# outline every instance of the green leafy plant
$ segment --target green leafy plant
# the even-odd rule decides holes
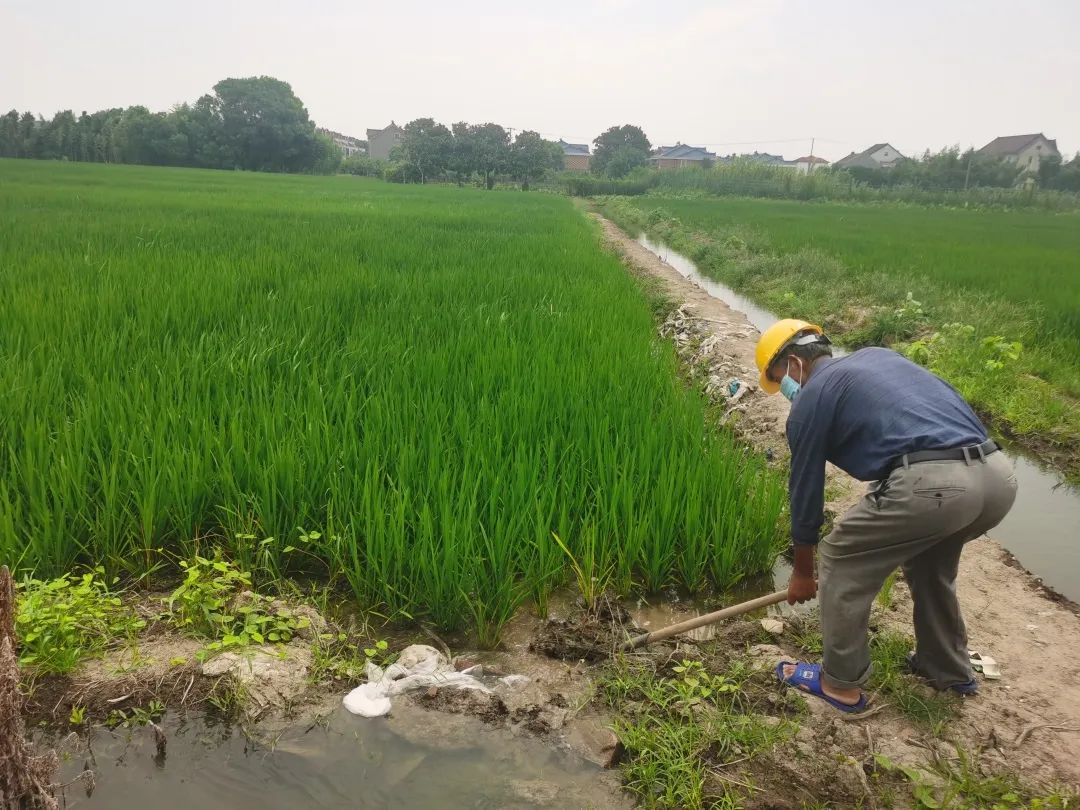
[[[377,640],[372,647],[364,647],[364,653],[367,659],[371,660],[377,665],[381,666],[387,654],[388,644],[385,640]]]
[[[26,578],[17,588],[16,631],[19,637],[19,660],[21,665],[33,667],[38,674],[71,672],[84,657],[96,655],[114,642],[133,636],[146,624],[124,606],[119,596],[110,590],[101,567],[81,575],[69,575],[46,581]]]
[[[723,694],[733,693],[739,691],[739,683],[721,674],[714,675],[707,672],[700,661],[683,660],[680,664],[673,667],[673,671],[681,677],[672,680],[672,687],[678,695],[678,699],[684,710],[689,710],[702,703]]]
[[[86,711],[85,707],[78,705],[73,705],[70,711],[68,721],[69,725],[77,727],[83,725],[86,721]]]
[[[109,714],[105,721],[105,725],[111,728],[119,727],[128,728],[140,727],[159,721],[167,709],[161,701],[154,699],[145,707],[135,707],[129,710],[115,709]]]
[[[250,590],[252,576],[232,562],[224,560],[219,552],[212,558],[197,556],[191,561],[181,561],[180,565],[185,573],[185,579],[169,597],[168,606],[178,626],[209,640],[205,650],[212,651],[255,643],[288,643],[297,631],[310,626],[307,617],[298,617],[286,608],[274,607],[273,600]]]
[[[982,348],[991,355],[985,362],[986,370],[995,371],[1002,369],[1008,364],[1019,360],[1023,347],[1020,341],[1010,341],[1000,335],[994,335],[982,339]]]

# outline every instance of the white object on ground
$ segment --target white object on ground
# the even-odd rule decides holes
[[[351,713],[366,717],[375,717],[387,714],[391,711],[391,697],[413,690],[432,686],[474,690],[490,693],[489,689],[472,675],[455,671],[442,653],[428,645],[412,645],[403,650],[397,661],[384,670],[368,660],[365,670],[369,682],[354,689],[343,698],[344,707]]]
[[[1002,677],[1000,669],[995,660],[991,657],[982,655],[976,651],[969,651],[970,663],[973,669],[977,672],[981,672],[986,679],[996,680]]]
[[[778,635],[784,633],[785,626],[783,622],[777,619],[771,618],[764,618],[760,620],[761,627],[767,632],[774,635]]]
[[[527,676],[518,674],[512,674],[510,675],[504,676],[499,679],[506,686],[513,688],[529,683],[531,679]]]

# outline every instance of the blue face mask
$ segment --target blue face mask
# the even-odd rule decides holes
[[[790,376],[790,360],[789,358],[788,371],[782,379],[780,385],[780,393],[791,402],[801,390],[801,384]]]

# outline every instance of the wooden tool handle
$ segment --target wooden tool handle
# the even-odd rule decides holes
[[[656,631],[643,634],[630,639],[622,644],[620,650],[627,651],[663,639],[732,617],[785,601],[789,592],[785,589],[770,594],[662,628]]]

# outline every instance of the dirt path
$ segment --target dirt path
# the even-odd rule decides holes
[[[980,696],[964,704],[961,717],[951,725],[952,736],[973,749],[981,747],[1030,779],[1080,785],[1080,683],[1073,666],[1080,656],[1080,619],[1070,609],[1047,598],[1032,576],[1008,564],[1009,554],[987,537],[969,544],[960,564],[959,596],[968,624],[971,647],[995,658],[1004,676],[998,681],[982,680]],[[594,214],[609,248],[623,257],[632,272],[658,283],[661,290],[687,317],[679,321],[694,330],[697,345],[708,348],[707,357],[697,359],[748,382],[756,381],[754,350],[758,332],[741,314],[705,292],[633,240],[611,222]],[[789,405],[781,396],[767,397],[756,389],[740,400],[737,428],[758,447],[769,448],[778,459],[787,453],[783,430]],[[862,486],[836,469],[831,471],[827,494],[831,508],[839,514],[858,497]],[[868,722],[875,734],[898,743],[918,735],[899,718],[885,713]],[[889,620],[911,633],[910,598],[900,581]],[[1074,731],[1050,730],[1050,726],[1067,726]],[[894,753],[904,759],[903,744]],[[832,716],[821,714],[823,722]]]

